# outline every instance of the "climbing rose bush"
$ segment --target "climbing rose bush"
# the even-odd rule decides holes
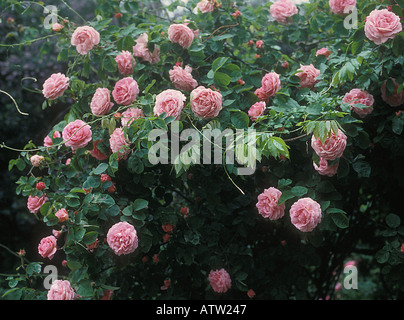
[[[9,163],[9,169],[21,174],[17,181],[16,190],[26,204],[26,218],[42,226],[32,252],[28,252],[30,263],[19,269],[21,276],[11,279],[7,294],[40,299],[308,299],[350,298],[354,294],[334,285],[342,279],[345,261],[355,261],[362,273],[375,295],[401,297],[404,289],[402,244],[403,240],[401,195],[404,187],[402,178],[404,114],[403,66],[402,1],[384,1],[280,0],[252,6],[248,1],[175,1],[160,12],[147,2],[99,0],[94,8],[94,19],[87,21],[70,9],[71,16],[58,19],[59,27],[47,30],[46,43],[58,51],[58,73],[49,72],[37,92],[43,99],[43,112],[50,112],[60,105],[67,105],[66,114],[54,124],[44,124],[46,136],[28,142]],[[48,290],[31,279],[43,279],[39,269],[45,264],[57,266],[58,278]],[[360,297],[367,298],[365,291],[357,291]],[[356,6],[357,10],[346,12],[348,6]],[[25,11],[16,0],[14,6]]]

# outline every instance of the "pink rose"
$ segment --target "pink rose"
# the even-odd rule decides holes
[[[224,293],[228,291],[231,287],[231,280],[230,276],[227,271],[223,268],[219,270],[211,270],[208,277],[209,279],[210,284],[213,290],[218,293]]]
[[[159,56],[160,54],[160,49],[156,46],[154,46],[153,53],[148,49],[148,36],[145,32],[136,40],[136,44],[133,48],[133,52],[134,56],[141,58],[142,58],[143,61],[146,61],[152,64],[158,63],[160,60]]]
[[[192,43],[195,35],[193,31],[185,24],[173,24],[169,26],[168,31],[168,36],[169,40],[173,43],[177,43],[178,44],[185,49],[191,46]]]
[[[197,8],[203,13],[213,12],[215,8],[215,1],[213,0],[202,0],[197,4]]]
[[[132,54],[128,51],[123,50],[119,55],[115,57],[115,60],[117,64],[119,72],[125,76],[131,75],[133,72],[133,68],[136,64],[135,60]]]
[[[311,145],[314,150],[319,157],[328,160],[334,160],[341,157],[346,147],[346,141],[347,137],[342,131],[338,129],[338,136],[333,131],[327,138],[323,144],[320,139],[321,138],[315,139],[314,135],[312,136]]]
[[[373,111],[373,107],[374,99],[372,95],[365,91],[363,91],[359,89],[352,89],[350,92],[346,93],[342,100],[345,103],[347,103],[351,105],[351,110],[352,110],[356,113],[362,118],[369,114]],[[353,106],[356,104],[362,104],[368,106],[368,108],[360,108]]]
[[[316,171],[321,175],[324,175],[330,177],[334,176],[337,172],[338,166],[339,166],[339,162],[336,163],[336,164],[329,166],[327,160],[323,158],[320,158],[320,160],[319,167],[313,160],[313,166]]]
[[[263,115],[266,107],[266,103],[263,101],[259,101],[261,102],[256,102],[256,103],[252,105],[248,111],[248,114],[251,120],[252,121],[256,121],[258,118],[259,117]]]
[[[59,210],[55,213],[55,216],[58,218],[59,222],[63,222],[67,220],[68,220],[69,216],[67,210],[63,208]]]
[[[174,66],[173,69],[169,70],[169,74],[171,82],[174,84],[175,88],[180,89],[178,90],[190,91],[197,87],[198,85],[197,81],[193,78],[191,72],[192,72],[192,68],[188,66],[185,66],[184,70],[181,66]]]
[[[279,76],[280,75],[275,72],[270,72],[272,73],[268,73],[262,78],[261,82],[262,86],[261,87],[267,97],[273,97],[281,88],[281,84]]]
[[[50,147],[54,144],[53,143],[52,139],[59,138],[61,137],[61,135],[59,131],[55,131],[53,134],[52,138],[48,137],[50,136],[48,134],[44,139],[43,143],[45,147]]]
[[[118,152],[118,159],[126,159],[130,151],[129,147],[130,143],[126,140],[122,128],[116,128],[112,134],[111,135],[109,141],[112,152],[114,153]]]
[[[43,156],[35,155],[34,155],[30,157],[30,161],[33,166],[35,167],[39,167],[41,164],[45,159]]]
[[[323,55],[327,57],[328,60],[328,58],[332,53],[331,51],[326,48],[322,48],[316,51],[316,56],[321,55]]]
[[[204,119],[213,118],[218,115],[222,108],[222,96],[219,92],[211,90],[210,88],[206,88],[202,86],[199,86],[191,92],[190,98],[191,100],[191,108],[195,115]]]
[[[127,106],[131,104],[135,101],[137,96],[139,92],[139,88],[137,82],[131,77],[128,77],[121,79],[116,83],[113,91],[112,92],[113,97],[116,103],[122,105]]]
[[[177,120],[179,119],[186,100],[186,96],[182,93],[180,91],[171,89],[166,89],[156,96],[155,105],[153,111],[155,115],[159,115],[165,112],[167,116],[174,116]]]
[[[70,146],[74,150],[84,147],[90,142],[92,138],[92,134],[91,127],[87,124],[81,120],[78,119],[66,125],[62,132],[62,136],[66,146]]]
[[[376,44],[379,45],[385,42],[389,39],[393,39],[396,35],[402,31],[402,26],[400,21],[400,17],[390,11],[386,9],[380,10],[373,10],[366,19],[364,30],[367,38],[372,41]]]
[[[315,79],[320,75],[320,70],[315,68],[312,64],[308,65],[300,65],[300,69],[297,71],[301,71],[295,74],[300,78],[300,84],[301,88],[313,88],[316,83],[320,81]]]
[[[138,246],[138,240],[137,233],[135,229],[132,225],[127,222],[118,222],[112,226],[109,230],[107,234],[107,242],[109,246],[115,253],[115,254],[119,256],[123,254],[125,255],[134,252]]]
[[[319,204],[315,201],[310,198],[301,198],[291,206],[290,211],[290,215],[291,221],[294,226],[301,231],[306,232],[311,232],[321,221],[321,208]]]
[[[31,213],[38,213],[43,204],[45,204],[48,199],[45,195],[41,195],[43,196],[29,196],[27,202],[27,207]]]
[[[52,235],[41,239],[41,240],[38,246],[38,252],[43,258],[47,258],[52,259],[55,254],[57,250],[57,238]]]
[[[92,156],[98,160],[102,161],[108,158],[108,156],[101,152],[101,151],[97,146],[100,141],[103,141],[101,140],[96,140],[98,141],[93,141],[93,149],[89,151]]]
[[[257,40],[255,44],[256,48],[263,48],[264,42],[261,40]]]
[[[329,0],[329,5],[331,9],[332,12],[336,14],[345,14],[349,13],[349,10],[354,8],[356,5],[356,0]]]
[[[48,292],[47,296],[47,300],[75,300],[79,297],[71,286],[70,282],[67,280],[54,280]]]
[[[279,190],[273,187],[268,188],[264,190],[265,191],[258,196],[258,201],[256,205],[258,209],[258,213],[265,218],[269,218],[271,220],[276,220],[282,218],[284,214],[285,207],[285,203],[278,205],[278,201],[282,194]]]
[[[52,30],[56,32],[57,32],[61,31],[64,27],[64,26],[58,23],[54,23],[52,26]]]
[[[42,94],[43,92],[44,97],[50,100],[54,100],[62,96],[67,88],[69,87],[69,78],[64,75],[65,74],[59,73],[54,73],[44,82],[43,87]]]
[[[277,21],[286,25],[288,18],[298,13],[298,10],[295,4],[292,0],[279,0],[275,2],[270,6],[270,12],[273,18]]]
[[[258,98],[258,99],[267,103],[269,102],[269,98],[263,88],[261,87],[262,88],[257,88],[254,93]]]
[[[404,104],[404,90],[402,90],[399,94],[398,91],[399,84],[395,82],[397,81],[394,79],[392,79],[394,86],[394,90],[392,94],[388,95],[387,91],[386,90],[386,85],[387,81],[386,81],[382,84],[381,89],[382,99],[388,104],[393,107],[397,107],[403,104]]]
[[[122,127],[129,126],[130,126],[133,121],[141,117],[145,117],[145,115],[142,109],[138,108],[129,108],[122,113],[121,117],[121,121]]]
[[[76,46],[76,49],[78,53],[82,55],[86,55],[95,45],[99,44],[100,40],[100,36],[98,32],[93,28],[89,26],[84,26],[82,27],[78,27],[73,33],[71,40],[71,45]]]
[[[113,105],[113,104],[110,100],[110,90],[106,88],[97,88],[95,93],[92,98],[90,106],[90,108],[93,114],[99,116],[107,114],[111,109]]]

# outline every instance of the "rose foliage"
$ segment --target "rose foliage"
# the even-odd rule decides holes
[[[399,298],[403,296],[404,282],[402,245],[404,234],[401,197],[404,190],[403,88],[404,38],[402,31],[404,1],[300,1],[282,0],[255,5],[246,1],[175,1],[167,6],[148,6],[139,1],[98,1],[93,20],[85,22],[77,15],[58,20],[58,26],[48,32],[57,36],[47,39],[58,49],[58,61],[67,65],[63,73],[51,74],[43,84],[43,113],[60,101],[72,105],[64,119],[51,128],[43,143],[30,142],[10,163],[10,170],[21,170],[16,193],[27,199],[26,214],[44,224],[49,232],[39,236],[37,260],[20,269],[21,277],[9,277],[10,289],[4,293],[20,298],[102,299],[203,299],[207,298],[304,299],[359,297]],[[343,267],[346,260],[355,260],[359,277],[359,290],[334,291],[343,280]],[[33,280],[42,279],[41,266],[56,263],[59,279],[48,292]],[[229,136],[245,142],[231,150],[220,149],[222,160],[215,164],[212,154],[204,152],[203,145],[212,148]],[[204,129],[228,131],[222,140],[206,136]],[[252,174],[240,175],[238,169],[255,164]],[[233,164],[225,160],[232,151],[236,156]],[[347,4],[356,6],[357,11],[343,11]],[[166,134],[151,138],[154,128]],[[157,142],[168,142],[156,151]],[[185,151],[176,157],[175,149]],[[211,164],[202,160],[211,156]],[[12,1],[17,8],[22,2]]]

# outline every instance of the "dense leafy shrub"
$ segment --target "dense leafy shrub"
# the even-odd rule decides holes
[[[43,86],[43,109],[53,108],[55,102],[68,102],[70,107],[63,120],[49,129],[47,147],[30,142],[10,164],[10,169],[21,171],[16,193],[28,199],[27,214],[47,225],[47,234],[38,235],[39,250],[36,261],[19,268],[19,274],[7,278],[10,289],[2,296],[23,299],[54,297],[53,293],[42,288],[43,267],[55,263],[59,278],[69,282],[67,297],[85,299],[113,298],[118,299],[162,299],[249,298],[253,290],[256,299],[399,298],[404,288],[401,245],[404,231],[401,225],[402,208],[399,196],[403,191],[403,98],[403,36],[400,32],[403,2],[357,1],[354,13],[335,13],[337,5],[324,0],[299,3],[295,8],[292,0],[258,5],[240,1],[175,1],[167,6],[145,5],[135,1],[110,2],[98,0],[94,20],[86,22],[78,13],[71,19],[59,20],[55,29],[58,51],[57,62],[67,66],[59,75],[49,75]],[[236,150],[222,150],[222,163],[203,163],[204,129],[232,132]],[[344,263],[353,259],[359,271],[359,290],[335,287],[344,280]],[[217,287],[213,270],[225,270],[231,281]],[[194,133],[191,147],[180,160],[170,153],[187,145]],[[374,26],[384,20],[392,30],[387,36]],[[253,174],[241,175],[239,169],[256,163]],[[164,159],[164,132],[167,138],[170,157]],[[223,159],[233,151],[237,161],[232,164]],[[156,141],[162,143],[154,158]],[[129,116],[124,113],[132,108],[139,108]],[[274,9],[281,3],[290,9]],[[150,138],[157,133],[160,140]]]

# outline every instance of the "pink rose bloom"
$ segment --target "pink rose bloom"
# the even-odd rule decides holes
[[[52,235],[41,239],[41,240],[38,246],[38,252],[43,258],[47,258],[52,259],[55,254],[57,250],[57,238]]]
[[[115,57],[115,60],[117,64],[119,72],[125,76],[131,75],[133,72],[133,68],[136,64],[135,60],[132,54],[128,51],[123,50],[119,55]]]
[[[289,68],[289,62],[288,61],[284,61],[281,66],[286,69]]]
[[[138,108],[129,108],[122,113],[121,120],[122,127],[129,126],[130,126],[133,121],[141,117],[145,117],[145,115],[142,109]]]
[[[256,48],[263,48],[264,42],[261,40],[257,40],[255,44]]]
[[[31,213],[38,213],[43,204],[45,204],[48,199],[45,195],[40,196],[42,197],[36,196],[29,196],[27,202],[27,207]]]
[[[48,292],[47,296],[47,300],[75,300],[79,297],[71,286],[70,282],[67,280],[54,280]]]
[[[349,9],[355,7],[356,5],[356,0],[329,0],[329,5],[331,9],[332,12],[336,14],[345,14],[349,13]]]
[[[400,21],[400,17],[390,11],[386,9],[380,10],[373,10],[366,19],[364,30],[367,38],[372,41],[376,44],[379,45],[385,42],[389,39],[392,39],[398,34],[402,31],[402,25]]]
[[[118,222],[112,226],[109,230],[107,234],[107,242],[109,246],[115,253],[115,254],[119,256],[123,254],[125,255],[134,252],[138,245],[138,240],[137,233],[135,229],[132,225],[127,222]]]
[[[341,157],[346,147],[346,141],[347,137],[342,131],[338,129],[338,136],[333,131],[327,138],[324,142],[324,145],[319,138],[315,139],[314,135],[312,136],[311,145],[314,150],[319,157],[328,160],[334,160]]]
[[[312,64],[308,65],[300,65],[300,69],[297,71],[301,71],[296,74],[300,79],[300,84],[301,88],[313,88],[314,86],[319,80],[315,80],[320,74],[320,70],[315,68]]]
[[[109,141],[112,152],[114,153],[118,152],[118,159],[126,159],[130,151],[129,147],[130,143],[126,140],[122,128],[116,128],[112,134],[111,135]]]
[[[311,232],[321,221],[321,208],[319,204],[315,201],[310,198],[301,198],[291,206],[290,211],[291,222],[295,227],[301,231],[306,232]]]
[[[103,141],[101,140],[96,140],[98,141],[93,141],[93,149],[89,151],[92,156],[98,160],[102,161],[108,158],[108,156],[101,152],[101,151],[97,146],[100,141]]]
[[[266,107],[266,103],[263,101],[259,101],[261,102],[256,102],[256,103],[252,105],[248,111],[248,114],[251,120],[251,121],[255,121],[259,118],[258,117],[263,115]]]
[[[54,23],[52,26],[52,30],[56,32],[57,32],[61,31],[64,27],[64,26],[58,23]]]
[[[113,104],[110,100],[110,90],[106,88],[97,88],[94,95],[93,96],[91,101],[90,108],[93,114],[97,116],[99,116],[107,114],[111,109],[113,105]]]
[[[295,4],[292,0],[279,0],[275,2],[270,6],[270,12],[273,18],[277,21],[286,25],[288,18],[298,13],[298,10]]]
[[[259,99],[259,100],[263,101],[267,103],[269,102],[269,98],[265,92],[262,87],[261,88],[257,88],[254,93]]]
[[[202,0],[197,4],[197,8],[203,13],[213,12],[215,8],[215,2],[212,0]]]
[[[342,101],[351,105],[351,110],[352,110],[356,113],[362,118],[369,114],[373,111],[373,107],[374,99],[372,95],[365,91],[363,91],[359,89],[352,89],[350,92],[346,93]],[[362,104],[368,106],[368,108],[360,108],[353,106],[356,104]]]
[[[71,39],[71,45],[76,46],[76,49],[78,53],[82,55],[86,55],[95,45],[99,44],[100,40],[100,36],[98,32],[93,28],[89,26],[84,26],[82,27],[78,27],[74,32]]]
[[[155,46],[152,54],[148,48],[148,36],[145,32],[136,40],[136,44],[133,48],[133,55],[139,58],[142,58],[143,61],[146,61],[152,64],[158,63],[160,60],[160,49],[156,46]]]
[[[394,84],[394,90],[392,94],[388,95],[387,91],[386,90],[386,85],[387,81],[386,81],[382,84],[381,89],[382,99],[388,104],[393,107],[397,107],[403,104],[404,104],[404,90],[397,94],[399,85],[398,82],[397,84],[395,79],[392,79]]]
[[[213,290],[217,293],[224,293],[228,291],[231,287],[231,280],[230,276],[227,271],[223,268],[219,270],[211,270],[208,277],[209,279],[210,284]]]
[[[195,36],[193,31],[185,24],[173,24],[169,26],[168,31],[168,37],[171,42],[179,44],[182,48],[186,49],[190,47],[193,41],[194,37]]]
[[[192,68],[188,66],[185,66],[184,70],[181,66],[174,66],[173,69],[169,70],[169,74],[171,82],[174,84],[175,88],[180,89],[178,90],[190,91],[197,87],[198,85],[197,81],[193,78],[191,72],[192,72]]]
[[[262,86],[261,87],[267,97],[273,97],[281,88],[281,82],[279,76],[280,75],[275,72],[270,72],[272,73],[268,73],[262,78],[261,82]]]
[[[128,77],[121,79],[116,83],[113,91],[112,92],[113,97],[116,103],[122,105],[127,106],[131,104],[135,101],[137,96],[139,92],[139,88],[137,82],[131,77]]]
[[[28,197],[27,206],[28,210],[33,213],[38,213],[41,208],[45,203],[48,199],[45,195],[40,196],[42,197],[34,196],[30,196]]]
[[[330,177],[334,176],[337,172],[338,166],[339,166],[339,162],[336,163],[336,164],[329,166],[327,160],[323,158],[320,158],[320,160],[319,167],[313,160],[313,166],[316,171],[321,175],[324,175]]]
[[[66,146],[70,146],[74,150],[84,147],[90,142],[92,138],[92,134],[91,127],[87,124],[81,120],[78,119],[66,125],[62,132],[62,136]]]
[[[41,164],[45,159],[43,156],[35,155],[34,155],[30,157],[30,161],[33,166],[35,167],[39,167]]]
[[[63,222],[67,220],[68,220],[69,216],[67,210],[64,208],[63,208],[59,210],[55,213],[55,215],[59,220],[59,222]]]
[[[211,90],[210,88],[206,88],[202,86],[199,86],[191,92],[190,98],[191,100],[191,108],[195,115],[204,119],[213,118],[218,115],[222,108],[222,96],[219,92]]]
[[[328,58],[331,54],[332,52],[326,48],[322,48],[316,51],[316,56],[321,55],[323,55],[327,57],[328,60]]]
[[[285,207],[285,203],[278,205],[278,201],[282,194],[279,190],[273,187],[268,188],[264,190],[265,191],[258,196],[258,201],[256,205],[258,209],[258,213],[265,218],[269,218],[271,220],[276,220],[282,218],[284,214]]]
[[[54,73],[44,82],[43,87],[42,94],[43,92],[44,97],[50,100],[54,100],[62,96],[67,88],[69,87],[69,78],[64,75],[65,74],[59,73]]]
[[[45,147],[51,147],[53,144],[52,138],[48,137],[50,136],[48,134],[44,139],[43,143]],[[59,131],[55,131],[53,134],[53,139],[58,138],[62,137],[61,136],[61,135]]]
[[[357,266],[357,261],[355,260],[351,260],[347,261],[344,265],[344,267],[353,266],[357,267],[355,266]]]
[[[179,119],[186,100],[186,96],[180,91],[171,89],[166,89],[156,96],[155,105],[153,111],[155,115],[159,115],[165,112],[167,116],[174,116],[177,120]]]

